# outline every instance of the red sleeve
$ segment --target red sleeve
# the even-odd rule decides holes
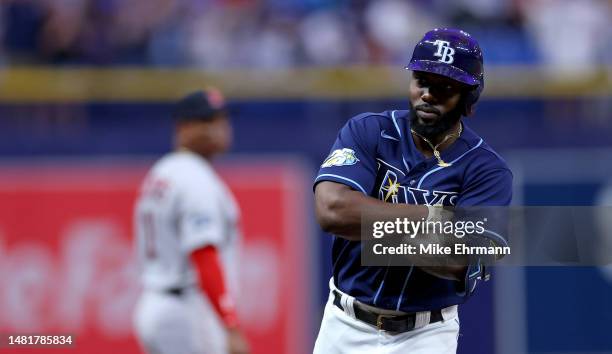
[[[224,272],[219,258],[218,251],[214,246],[206,246],[206,247],[198,249],[191,253],[191,259],[198,271],[199,275],[200,285],[205,294],[208,296],[212,304],[224,323],[229,328],[238,327],[238,322],[235,305],[231,298],[227,292],[224,276]]]

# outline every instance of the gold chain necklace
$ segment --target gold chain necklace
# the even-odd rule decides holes
[[[440,153],[437,149],[441,145],[451,138],[454,137],[458,138],[462,133],[462,125],[460,122],[459,132],[449,134],[445,136],[441,142],[434,146],[428,139],[422,136],[417,133],[411,128],[411,132],[420,138],[424,141],[430,146],[433,151],[433,153],[438,162],[438,166],[443,167],[447,167],[452,165],[452,163],[448,163],[442,160]]]

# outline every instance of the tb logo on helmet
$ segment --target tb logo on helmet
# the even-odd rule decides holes
[[[455,49],[451,47],[450,46],[450,42],[441,40],[436,40],[433,44],[438,46],[438,50],[437,51],[434,55],[436,57],[440,57],[439,61],[447,64],[451,64],[455,61],[453,56],[455,53]]]

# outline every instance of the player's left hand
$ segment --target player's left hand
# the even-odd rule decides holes
[[[227,339],[228,343],[228,349],[230,354],[249,354],[250,350],[246,339],[241,331],[237,328],[233,328],[228,330],[228,335]]]

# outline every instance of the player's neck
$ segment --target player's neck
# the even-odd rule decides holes
[[[428,137],[421,136],[412,131],[412,137],[416,147],[424,156],[428,158],[433,156],[433,151],[432,144],[435,148],[437,145],[437,149],[440,153],[451,146],[460,136],[459,132],[462,130],[461,121],[456,122],[450,129],[432,138]],[[430,143],[429,145],[425,140],[426,138]]]
[[[200,157],[206,160],[210,160],[213,157],[212,154],[204,154],[186,146],[181,145],[177,145],[174,150],[176,152],[189,152],[199,156]]]

